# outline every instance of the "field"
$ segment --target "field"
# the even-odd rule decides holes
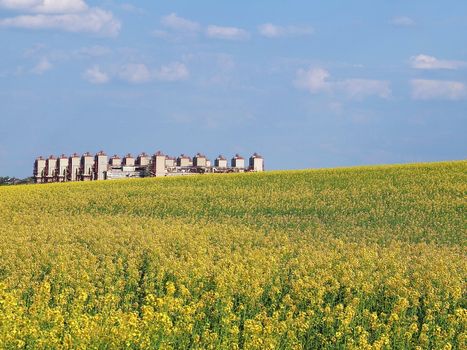
[[[0,348],[44,348],[119,349],[123,348],[198,349],[416,349],[467,349],[467,250],[466,219],[467,161],[456,162],[225,175],[2,187],[0,193]]]

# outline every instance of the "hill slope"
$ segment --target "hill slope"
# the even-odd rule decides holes
[[[467,187],[467,161],[411,165],[274,172],[236,175],[209,175],[184,178],[166,178],[6,187],[0,189],[0,347],[50,347],[165,348],[268,348],[366,347],[383,348],[446,347],[463,348],[466,344],[466,267],[465,198]]]

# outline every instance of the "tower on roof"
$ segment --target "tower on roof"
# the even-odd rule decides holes
[[[79,180],[80,166],[80,158],[78,154],[74,153],[69,157],[68,162],[68,181],[75,181]]]
[[[102,180],[106,179],[108,168],[108,157],[102,150],[95,155],[94,163],[95,161],[94,174],[94,179],[98,180]]]
[[[231,162],[231,166],[234,168],[244,169],[245,167],[245,161],[243,157],[242,157],[238,154],[237,154],[232,158]]]
[[[207,160],[206,156],[200,153],[197,153],[193,158],[193,166],[202,167],[206,167],[207,165]]]
[[[92,180],[94,176],[94,157],[88,152],[87,152],[82,155],[81,160],[80,172],[81,174],[81,180],[86,181]]]
[[[34,166],[33,174],[35,183],[40,183],[44,182],[45,171],[46,165],[46,160],[41,156],[35,159]]]
[[[215,167],[222,168],[227,168],[228,163],[226,158],[222,155],[220,155],[215,159],[214,163]]]
[[[68,177],[68,171],[69,159],[63,153],[57,160],[57,181],[59,182],[63,182],[67,181]]]
[[[162,152],[158,151],[153,155],[152,160],[152,174],[157,177],[160,176],[165,176],[166,172],[166,157]]]
[[[261,172],[264,171],[264,161],[263,157],[258,154],[259,153],[254,153],[249,159],[249,170],[257,172]]]

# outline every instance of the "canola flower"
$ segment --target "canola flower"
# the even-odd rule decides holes
[[[259,174],[209,175],[186,178],[166,178],[6,187],[0,189],[0,349],[316,349],[467,349],[467,316],[465,207],[467,190],[467,161],[455,162],[317,170],[270,172]]]

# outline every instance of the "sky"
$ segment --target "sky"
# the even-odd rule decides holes
[[[220,154],[230,157],[237,153],[247,157],[256,151],[265,157],[265,169],[294,169],[466,159],[467,144],[467,0],[377,0],[327,1],[307,0],[167,1],[0,0],[0,176],[30,177],[34,160],[38,156],[104,151],[110,155],[161,151],[170,155],[205,153],[211,160]]]

